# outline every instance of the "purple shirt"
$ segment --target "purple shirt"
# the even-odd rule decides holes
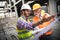
[[[18,19],[17,24],[18,29],[25,29],[23,28],[28,29],[33,29],[32,24],[32,22],[26,22],[20,19]]]

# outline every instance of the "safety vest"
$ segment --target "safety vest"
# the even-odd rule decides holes
[[[38,28],[42,29],[41,28],[43,28],[47,26],[51,23],[51,21],[45,22],[39,25],[38,25]],[[38,22],[39,20],[41,20],[41,18],[39,18],[38,16],[36,16],[33,18],[33,22]],[[52,34],[52,30],[49,30],[48,32],[45,33],[46,35],[49,35]],[[43,17],[48,17],[49,15],[45,15],[45,13],[41,14],[42,17],[42,19]],[[45,15],[45,16],[44,15]]]
[[[21,30],[17,28],[18,36],[18,38],[22,39],[26,39],[32,37],[33,39],[32,30],[23,29]],[[21,17],[19,18],[25,22],[28,22],[26,20],[25,20]],[[28,20],[29,23],[31,21]]]

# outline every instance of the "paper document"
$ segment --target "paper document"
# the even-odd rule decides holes
[[[55,19],[55,21],[51,22],[47,27],[37,30],[33,31],[33,33],[39,32],[40,33],[36,34],[33,40],[37,40],[38,38],[49,30],[51,30],[49,29],[53,27],[51,26],[55,26],[54,25],[58,20],[59,19]]]

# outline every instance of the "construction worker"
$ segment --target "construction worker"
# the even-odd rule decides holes
[[[32,40],[33,39],[32,30],[35,30],[32,28],[38,24],[36,23],[39,23],[41,21],[37,22],[30,22],[29,18],[28,18],[31,11],[31,9],[29,5],[27,4],[23,4],[21,8],[21,15],[17,22],[17,26],[18,38],[21,40]]]
[[[32,39],[32,35],[30,29],[33,29],[32,24],[29,20],[28,18],[31,10],[30,6],[27,4],[23,4],[21,8],[21,15],[17,22],[17,26],[18,38],[21,40],[28,40],[28,39],[32,40],[31,37]]]
[[[54,17],[51,16],[55,16],[54,15],[50,15],[43,10],[42,9],[41,5],[37,3],[33,5],[33,11],[35,16],[33,18],[33,22],[38,22],[38,21],[43,19],[45,22],[44,22],[36,27],[40,28],[39,29],[43,28],[47,26],[53,21],[54,21]],[[51,38],[49,39],[49,37],[52,33],[52,32],[51,28],[50,30],[40,37],[40,40],[47,40],[47,39],[50,40],[51,40]],[[52,19],[48,20],[47,21],[45,19],[48,18],[51,17],[51,18]]]

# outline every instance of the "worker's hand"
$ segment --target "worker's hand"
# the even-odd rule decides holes
[[[51,21],[49,20],[53,21],[55,20],[55,18],[56,14],[55,14],[53,15],[52,15],[46,18],[43,18],[44,21]]]
[[[50,19],[51,22],[55,20],[56,14],[53,14],[51,17],[51,21]]]
[[[50,17],[54,18],[58,15],[56,14],[54,14]]]

